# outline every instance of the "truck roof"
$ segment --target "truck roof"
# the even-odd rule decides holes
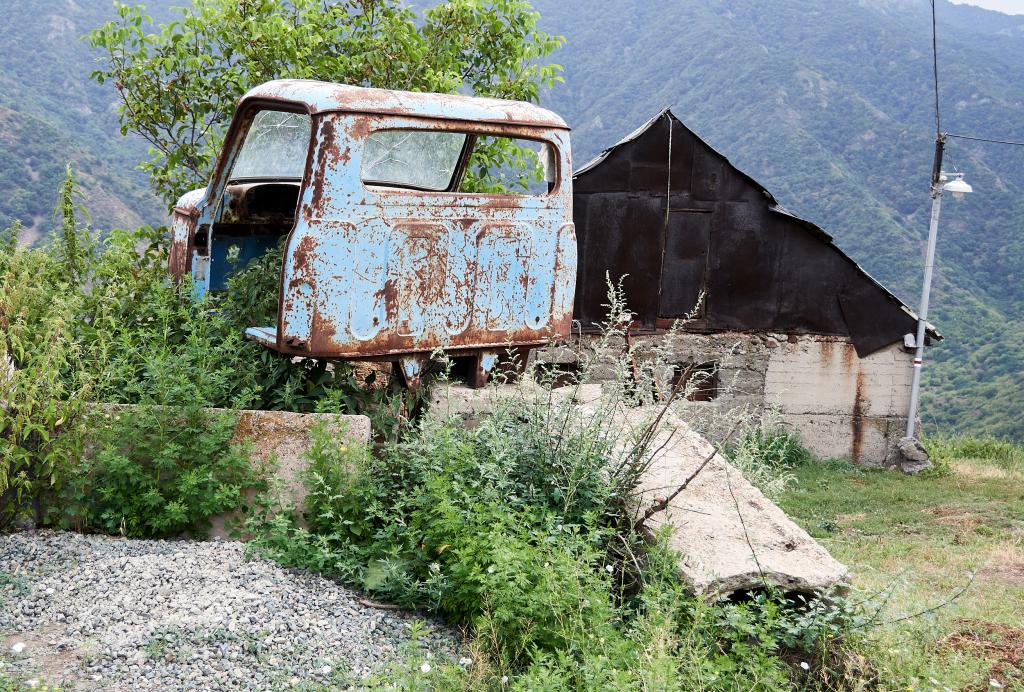
[[[239,100],[239,107],[251,101],[276,101],[300,107],[312,114],[337,111],[409,116],[448,120],[463,120],[503,124],[569,129],[564,120],[554,112],[529,103],[499,99],[475,97],[458,94],[439,94],[380,89],[301,79],[282,79],[267,82],[253,88]]]

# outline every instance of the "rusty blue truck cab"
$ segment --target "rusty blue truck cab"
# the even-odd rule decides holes
[[[500,353],[542,345],[568,336],[572,317],[576,264],[569,130],[560,116],[532,104],[464,96],[389,91],[303,80],[278,80],[256,87],[240,99],[208,187],[185,194],[174,208],[169,270],[178,280],[191,273],[197,294],[224,289],[229,273],[284,241],[277,324],[250,327],[247,336],[284,355],[347,360],[367,359],[397,362],[408,384],[415,385],[430,353],[440,348],[455,356],[472,356],[474,384],[484,382]]]

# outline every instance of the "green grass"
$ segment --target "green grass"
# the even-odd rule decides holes
[[[880,622],[889,623],[869,632],[871,653],[886,688],[923,689],[987,689],[993,679],[1007,688],[1024,689],[1024,558],[1024,449],[990,439],[944,438],[929,441],[939,471],[908,477],[893,471],[859,469],[843,461],[804,465],[795,472],[799,481],[780,498],[781,507],[851,569],[856,589],[878,594]],[[900,620],[937,607],[932,613]]]

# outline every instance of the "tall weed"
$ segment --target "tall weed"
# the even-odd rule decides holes
[[[81,446],[80,414],[89,391],[89,378],[78,367],[80,355],[76,342],[69,338],[79,304],[77,293],[63,282],[60,264],[45,252],[11,245],[0,256],[0,529],[6,528],[28,510],[33,521],[42,519],[41,499],[61,484],[66,467],[79,456]]]
[[[796,433],[782,424],[773,412],[767,412],[761,421],[748,427],[737,443],[727,446],[725,452],[730,462],[743,474],[744,478],[772,499],[777,498],[797,481],[792,470],[813,461],[811,454],[802,446]]]

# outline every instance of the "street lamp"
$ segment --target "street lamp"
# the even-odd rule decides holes
[[[951,178],[941,169],[946,135],[940,133],[936,138],[936,147],[931,186],[932,208],[921,298],[918,314],[917,334],[914,343],[916,349],[913,364],[913,373],[910,404],[906,433],[906,438],[914,439],[919,403],[920,376],[922,370],[930,292],[934,263],[938,224],[942,194],[949,191],[956,199],[961,199],[963,194],[973,192],[972,187],[963,179],[963,173],[954,173]]]

